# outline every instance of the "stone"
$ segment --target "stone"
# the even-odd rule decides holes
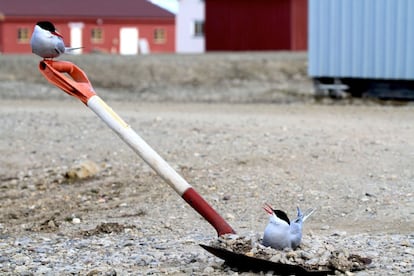
[[[90,160],[86,160],[78,163],[73,166],[65,173],[65,177],[69,179],[70,180],[78,180],[95,177],[98,174],[100,170],[99,166],[94,162]]]

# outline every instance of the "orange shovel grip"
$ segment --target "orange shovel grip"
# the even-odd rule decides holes
[[[40,71],[50,83],[54,84],[68,94],[77,98],[86,104],[90,97],[96,95],[93,88],[86,75],[81,69],[72,63],[65,61],[44,60],[39,63],[39,69]]]

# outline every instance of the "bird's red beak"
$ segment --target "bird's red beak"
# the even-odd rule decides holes
[[[267,203],[264,204],[266,205],[262,208],[270,215],[273,215],[274,214],[273,209],[271,205]]]
[[[55,31],[51,33],[57,36],[62,38],[63,40],[63,37],[59,32]]]

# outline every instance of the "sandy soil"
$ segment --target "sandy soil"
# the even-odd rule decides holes
[[[273,87],[275,80],[267,79],[264,85],[273,89],[272,96],[249,96],[262,89],[257,79],[252,80],[247,77],[231,87],[227,79],[225,90],[221,86],[225,81],[211,81],[214,85],[193,84],[189,87],[181,83],[172,85],[172,91],[186,91],[188,98],[184,94],[166,93],[156,96],[147,91],[136,96],[136,86],[126,84],[127,89],[114,90],[113,86],[99,82],[97,90],[102,89],[102,97],[220,213],[239,233],[262,232],[268,219],[261,206],[266,202],[285,210],[293,217],[296,206],[318,208],[317,213],[307,222],[306,231],[326,236],[333,233],[412,234],[414,215],[413,189],[414,177],[413,105],[393,106],[361,101],[350,103],[315,103],[310,96],[311,91],[286,93]],[[30,81],[23,81],[14,73],[1,72],[2,79],[0,107],[0,223],[2,235],[18,237],[30,233],[58,233],[64,236],[75,236],[104,222],[116,222],[122,225],[134,225],[146,233],[150,232],[154,240],[199,235],[213,238],[216,232],[196,213],[131,150],[85,106],[35,77],[30,77]],[[71,168],[85,161],[96,164],[98,169],[85,179],[71,179],[66,176]],[[297,76],[304,90],[310,82],[306,78]],[[217,88],[211,97],[202,97],[213,86]],[[171,80],[165,85],[152,86],[152,91],[161,91]],[[195,244],[181,244],[182,249],[193,249]],[[249,89],[238,89],[245,83]],[[197,93],[191,95],[192,86]]]
[[[265,216],[260,206],[266,201],[293,212],[296,205],[307,207],[316,206],[319,214],[308,224],[318,231],[322,226],[349,231],[411,232],[412,228],[409,222],[413,214],[412,188],[413,128],[411,122],[412,107],[290,105],[286,106],[261,105],[147,104],[118,102],[112,104],[145,140],[185,177],[223,213],[233,214],[235,227],[261,230]],[[176,201],[175,193],[146,167],[143,162],[87,108],[73,100],[64,102],[35,102],[1,101],[2,137],[1,141],[2,219],[4,226],[21,229],[20,224],[37,224],[58,213],[63,221],[73,213],[82,216],[83,211],[97,219],[120,211],[111,207],[126,201],[137,205],[148,204],[154,208],[170,209],[163,197]],[[83,160],[91,160],[103,168],[94,179],[70,183],[60,176]],[[108,205],[107,215],[101,214],[103,205]],[[102,198],[102,204],[92,204]],[[137,198],[129,197],[136,193]]]

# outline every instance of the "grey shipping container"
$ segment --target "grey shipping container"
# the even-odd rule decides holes
[[[309,66],[308,73],[315,81],[317,91],[321,92],[328,91],[335,95],[343,90],[347,90],[355,95],[372,94],[382,97],[401,98],[414,98],[414,0],[309,0]]]

